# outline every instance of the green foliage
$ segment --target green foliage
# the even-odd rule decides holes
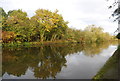
[[[97,43],[108,41],[110,41],[114,38],[110,35],[108,34],[110,33],[106,33],[102,31],[104,30],[100,27],[98,27],[94,25],[90,25],[86,27],[83,31],[81,30],[77,30],[69,28],[66,30],[65,39],[69,41],[74,40],[78,42],[85,43],[90,43],[99,42]]]
[[[2,29],[2,26],[4,28],[3,24],[6,20],[7,19],[7,15],[5,11],[4,12],[3,8],[0,7],[0,29]]]
[[[102,28],[101,27],[97,27],[94,25],[88,25],[90,26],[86,27],[84,31],[85,35],[85,41],[89,41],[90,39],[90,42],[102,42],[112,40],[111,38],[112,38],[108,33],[104,33]]]
[[[0,15],[4,16],[2,17],[7,17],[7,15],[5,11],[4,11],[2,7],[0,7]]]

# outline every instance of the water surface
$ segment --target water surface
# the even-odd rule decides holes
[[[85,45],[83,44],[63,44],[49,45],[37,47],[33,47],[11,48],[3,48],[3,53],[2,59],[3,57],[2,66],[2,73],[3,79],[44,79],[85,79],[90,79],[96,75],[97,73],[102,67],[106,62],[112,55],[117,48],[117,45],[113,45],[109,43],[105,43],[99,44],[94,43],[94,44]]]

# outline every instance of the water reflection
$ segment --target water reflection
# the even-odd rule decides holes
[[[116,51],[114,53],[107,61],[104,65],[97,73],[93,78],[94,79],[96,80],[94,81],[98,81],[98,79],[102,79],[102,81],[105,79],[111,79],[112,80],[113,78],[113,81],[119,81],[120,79],[119,75],[120,76],[119,72],[120,66],[119,64],[120,62],[119,56],[120,58],[120,45],[118,45],[118,47]]]
[[[72,55],[76,53],[82,52],[87,56],[94,57],[94,55],[100,54],[100,52],[104,49],[108,48],[110,44],[108,41],[107,43],[97,44],[91,44],[85,45],[77,44],[64,44],[50,45],[38,47],[22,48],[3,48],[3,54],[2,59],[3,57],[2,66],[2,73],[3,77],[9,78],[5,76],[7,72],[7,75],[13,75],[19,77],[23,75],[26,75],[27,70],[30,69],[32,71],[35,78],[47,79],[48,78],[56,78],[56,75],[61,72],[62,68],[65,67],[67,68],[67,64],[66,66],[67,61],[66,56]],[[29,77],[24,77],[27,78]]]

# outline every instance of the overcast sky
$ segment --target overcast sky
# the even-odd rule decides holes
[[[109,10],[108,7],[108,6],[113,3],[112,2],[108,2],[105,0],[0,0],[0,7],[4,7],[3,8],[7,13],[9,10],[18,9],[22,9],[22,10],[27,12],[29,17],[33,16],[35,14],[34,11],[40,8],[52,10],[51,11],[57,10],[55,9],[58,9],[60,14],[65,18],[63,19],[69,22],[68,26],[73,28],[80,29],[84,29],[87,25],[96,24],[94,25],[103,27],[105,32],[114,33],[114,32],[118,26],[117,27],[117,22],[113,22],[113,18],[109,19],[109,17],[110,17],[113,10]],[[113,1],[115,0],[111,0]]]

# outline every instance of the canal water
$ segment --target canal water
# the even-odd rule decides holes
[[[98,44],[94,43],[92,44],[86,44],[88,45],[82,44],[59,44],[47,45],[36,47],[30,47],[12,48],[3,48],[2,51],[2,78],[5,79],[92,79],[103,66],[106,62],[113,54],[117,48],[117,44],[106,43]]]

